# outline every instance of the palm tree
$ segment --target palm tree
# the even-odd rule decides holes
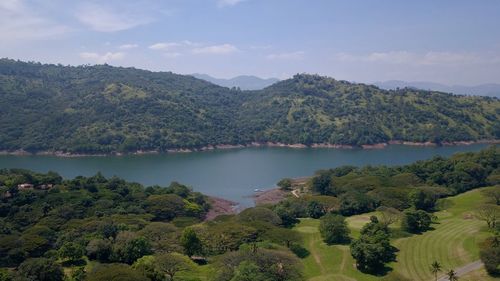
[[[455,271],[453,270],[449,270],[447,273],[447,274],[449,281],[457,281],[458,279],[458,277]]]
[[[431,272],[434,274],[435,278],[436,281],[438,280],[438,278],[437,274],[442,270],[442,266],[441,265],[438,261],[434,261],[431,265]]]

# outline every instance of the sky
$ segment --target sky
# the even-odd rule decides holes
[[[186,0],[130,1],[0,0],[0,57],[66,65],[101,64],[141,68],[156,71],[170,71],[183,74],[203,73],[224,79],[239,75],[256,75],[264,78],[273,77],[284,79],[298,73],[312,73],[329,76],[339,79],[366,83],[391,80],[428,81],[449,84],[473,85],[484,83],[500,83],[500,0],[467,1],[457,0],[391,0]]]

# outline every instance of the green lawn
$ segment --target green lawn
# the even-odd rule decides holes
[[[301,221],[294,229],[301,233],[304,238],[304,246],[310,251],[310,255],[303,260],[307,280],[314,281],[325,281],[330,280],[334,281],[369,280],[379,280],[376,277],[361,273],[355,268],[353,259],[350,254],[348,246],[340,245],[329,246],[322,242],[318,228],[319,224],[319,220],[313,219],[301,219]]]
[[[416,281],[431,280],[432,276],[429,270],[429,265],[435,260],[439,261],[445,269],[449,269],[459,267],[468,263],[479,259],[479,254],[477,243],[483,240],[489,235],[486,229],[486,224],[474,218],[473,213],[474,208],[484,200],[479,190],[474,190],[445,200],[451,205],[447,210],[441,211],[436,213],[439,223],[434,225],[435,230],[426,232],[422,235],[416,235],[406,238],[399,239],[394,242],[395,246],[400,249],[398,256],[398,261],[393,265],[394,270]]]
[[[485,223],[474,218],[471,211],[484,200],[479,190],[474,190],[457,196],[446,199],[442,202],[447,206],[446,210],[437,212],[438,223],[433,225],[435,229],[422,234],[394,240],[393,243],[399,250],[396,262],[390,265],[394,271],[415,281],[423,281],[434,280],[429,270],[429,265],[435,260],[439,261],[445,269],[455,268],[479,259],[477,242],[482,241],[488,234]],[[350,254],[348,246],[329,246],[323,243],[318,230],[319,220],[309,219],[304,219],[294,228],[304,236],[304,245],[312,254],[303,260],[305,267],[305,274],[308,280],[378,280],[381,278],[361,273],[355,269],[353,260]],[[369,221],[369,217],[376,213],[370,213],[351,217],[347,219],[353,237],[357,237],[362,226]],[[488,280],[483,270],[472,273],[459,280]]]

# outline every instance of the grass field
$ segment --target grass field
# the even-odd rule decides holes
[[[444,210],[436,213],[439,223],[432,225],[435,229],[422,234],[394,240],[393,243],[399,250],[396,262],[390,265],[393,271],[416,281],[434,280],[429,270],[429,265],[435,260],[439,261],[445,270],[458,267],[479,259],[478,254],[477,242],[482,241],[488,234],[485,223],[474,218],[471,211],[484,200],[479,190],[474,190],[457,196],[445,199],[442,203],[448,207]],[[328,246],[322,242],[318,229],[319,221],[312,219],[304,219],[294,228],[304,235],[304,245],[312,254],[304,260],[308,280],[378,280],[381,278],[361,273],[355,269],[353,260],[349,252],[348,246]],[[362,226],[369,221],[371,213],[351,217],[347,219],[353,237],[357,237]],[[487,276],[483,270],[479,270],[459,279],[462,280],[496,280]]]

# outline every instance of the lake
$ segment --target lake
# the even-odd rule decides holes
[[[167,186],[171,181],[176,181],[192,186],[194,190],[210,195],[226,198],[240,203],[244,206],[250,206],[254,202],[249,198],[256,188],[267,189],[274,187],[279,180],[285,177],[296,177],[312,175],[316,170],[344,165],[354,165],[358,166],[383,164],[388,165],[399,165],[430,158],[436,155],[449,156],[457,152],[466,151],[477,151],[488,146],[483,143],[465,146],[423,147],[398,145],[391,145],[384,149],[376,149],[370,150],[354,149],[308,148],[304,149],[267,147],[219,150],[202,152],[147,155],[105,156],[68,158],[51,156],[18,156],[4,155],[0,156],[0,168],[24,168],[40,172],[55,171],[67,178],[72,178],[79,175],[90,176],[100,171],[106,176],[117,176],[146,185],[157,185]]]

